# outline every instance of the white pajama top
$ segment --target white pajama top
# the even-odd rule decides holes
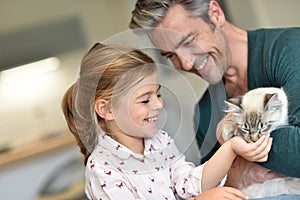
[[[201,182],[203,165],[196,167],[190,162],[186,162],[183,154],[179,152],[173,140],[166,132],[159,130],[157,134],[150,138],[146,138],[144,141],[145,146],[144,155],[135,153],[130,150],[107,135],[99,135],[98,139],[98,143],[89,158],[86,167],[86,185],[85,190],[88,198],[94,200],[105,200],[109,199],[114,200],[118,199],[131,200],[135,200],[139,199],[146,200],[158,199],[169,200],[173,200],[179,197],[186,199],[201,193]],[[223,185],[225,179],[219,185]]]

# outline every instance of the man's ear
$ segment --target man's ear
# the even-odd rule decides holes
[[[217,25],[215,26],[221,26],[225,23],[226,19],[225,21],[225,16],[223,11],[219,4],[214,0],[211,0],[210,3],[209,15],[211,19],[211,21],[215,24]]]
[[[112,112],[111,107],[110,101],[108,101],[103,99],[99,99],[95,101],[95,103],[94,108],[97,114],[102,118],[106,120],[112,120],[114,119],[113,116]]]

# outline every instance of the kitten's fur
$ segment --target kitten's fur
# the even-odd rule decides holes
[[[243,96],[232,98],[225,102],[227,105],[224,112],[228,113],[225,119],[225,123],[222,130],[222,136],[225,141],[236,135],[240,135],[248,142],[254,142],[258,140],[261,135],[269,133],[273,130],[283,125],[287,124],[288,116],[288,104],[287,97],[283,89],[269,87],[267,88],[259,88],[252,90],[248,92]]]
[[[232,98],[225,102],[227,105],[225,112],[227,113],[222,130],[222,136],[224,141],[238,135],[243,137],[248,142],[255,142],[263,135],[268,133],[288,123],[288,103],[287,96],[282,88],[265,87],[267,88],[259,88],[249,91],[243,96]],[[278,178],[259,184],[253,184],[241,190],[251,198],[258,198],[275,196],[285,194],[296,194],[300,195],[300,179],[287,177],[282,178]]]

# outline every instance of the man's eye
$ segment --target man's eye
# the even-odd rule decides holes
[[[188,46],[194,42],[195,38],[195,36],[191,38],[186,41],[185,41],[183,45],[186,46]]]
[[[192,40],[188,40],[190,41],[186,41],[184,44],[184,46],[189,46],[192,42]]]

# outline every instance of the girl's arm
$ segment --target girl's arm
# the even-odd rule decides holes
[[[248,143],[240,137],[234,137],[224,143],[212,157],[208,160],[203,169],[202,176],[202,191],[205,191],[209,189],[217,186],[226,175],[230,168],[237,155],[239,155],[251,161],[261,162],[265,162],[268,157],[268,152],[270,151],[272,143],[272,139],[267,135],[261,137],[257,142],[253,143]]]

